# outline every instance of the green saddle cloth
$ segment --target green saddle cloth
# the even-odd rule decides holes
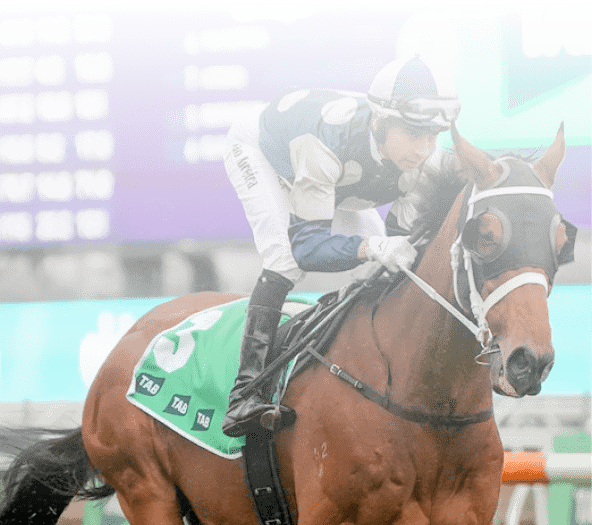
[[[225,458],[232,459],[240,457],[245,437],[231,438],[222,433],[222,423],[228,408],[228,398],[237,374],[248,297],[193,314],[175,326],[162,332],[153,338],[134,369],[134,374],[126,396],[128,401],[189,440],[211,452]],[[304,297],[289,296],[286,302],[313,305],[316,301]],[[280,325],[290,317],[283,315]]]

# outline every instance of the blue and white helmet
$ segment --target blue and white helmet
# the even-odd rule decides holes
[[[367,95],[367,99],[371,109],[379,117],[395,116],[414,126],[437,127],[444,129],[449,129],[451,124],[458,116],[461,106],[450,75],[445,71],[433,65],[428,66],[424,60],[417,55],[411,58],[407,57],[396,60],[390,63],[379,72],[374,79]]]

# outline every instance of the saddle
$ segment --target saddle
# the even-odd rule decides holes
[[[319,358],[325,355],[344,321],[355,302],[362,300],[375,302],[377,297],[387,292],[404,279],[404,274],[400,273],[385,279],[377,279],[385,270],[381,269],[374,277],[364,281],[355,282],[339,290],[330,292],[320,297],[315,305],[299,312],[279,327],[273,345],[268,354],[264,371],[249,385],[245,388],[245,398],[256,388],[261,388],[268,403],[279,405],[287,387],[288,381],[302,372],[315,360],[323,361]],[[286,377],[288,364],[295,356],[299,356],[294,366]],[[280,429],[271,427],[267,429],[275,431]]]
[[[363,298],[378,304],[380,298],[399,284],[406,276],[401,272],[378,285],[379,277],[385,272],[383,267],[368,280],[354,283],[340,290],[329,293],[319,298],[316,305],[298,314],[283,324],[278,330],[273,348],[270,350],[264,372],[246,388],[252,390],[261,386],[268,401],[276,404],[279,417],[279,405],[287,386],[286,365],[296,354],[300,356],[291,372],[291,378],[305,370],[311,363],[313,358],[328,366],[324,357],[354,303]],[[256,509],[263,525],[294,525],[280,480],[276,456],[276,448],[274,434],[277,429],[272,417],[272,422],[258,433],[246,434],[246,443],[242,450],[248,483]],[[337,367],[337,372],[331,366],[330,370],[341,378],[353,384],[353,378]]]

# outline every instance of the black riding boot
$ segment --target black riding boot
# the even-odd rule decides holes
[[[275,410],[276,406],[264,400],[260,390],[254,392],[246,399],[242,397],[242,390],[263,371],[267,354],[273,343],[281,315],[281,308],[289,290],[293,287],[293,283],[279,274],[268,270],[264,270],[253,291],[248,305],[242,342],[239,368],[235,384],[230,394],[228,410],[222,426],[223,432],[230,437],[236,437],[246,434],[250,428],[256,428],[260,425],[259,421],[262,414],[266,412]]]

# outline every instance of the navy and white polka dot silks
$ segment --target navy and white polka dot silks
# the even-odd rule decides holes
[[[306,89],[284,93],[270,103],[261,116],[259,143],[260,149],[274,168],[292,187],[294,214],[306,220],[324,220],[331,219],[334,208],[349,210],[369,209],[392,202],[403,193],[398,189],[398,180],[401,172],[390,160],[382,158],[371,134],[371,113],[364,95],[337,91]],[[318,195],[313,199],[314,207],[307,204],[309,195],[316,187]]]

